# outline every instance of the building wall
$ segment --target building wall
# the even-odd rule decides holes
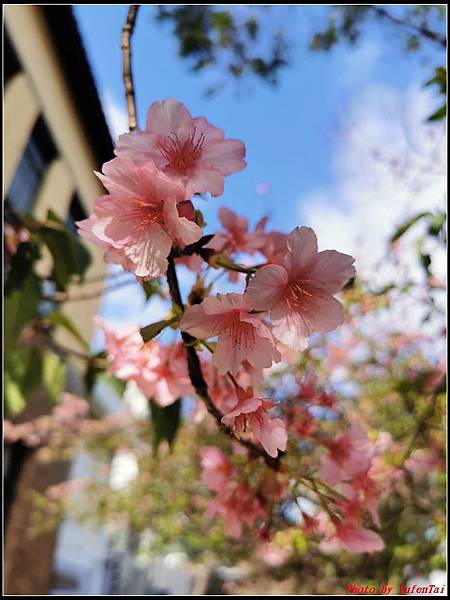
[[[5,9],[5,22],[7,32],[22,68],[6,84],[4,98],[4,145],[5,153],[4,188],[7,192],[37,119],[41,114],[58,152],[46,169],[33,208],[33,214],[39,219],[45,218],[47,209],[51,208],[62,218],[67,219],[71,201],[76,193],[88,213],[95,198],[103,193],[103,188],[93,172],[101,167],[90,149],[91,145],[83,130],[80,117],[72,100],[50,38],[43,14],[39,6],[23,5],[7,5]],[[92,330],[92,316],[97,312],[98,298],[67,303],[63,309],[74,321],[86,339],[90,338]],[[87,281],[95,279],[95,283],[72,286],[68,293],[73,296],[90,295],[101,287],[98,281],[106,272],[100,249],[90,246],[93,260],[86,276]],[[59,341],[70,348],[79,349],[77,342],[62,332]],[[42,271],[49,268],[49,259],[39,266]]]
[[[80,111],[80,104],[74,101],[68,81],[72,74],[63,71],[46,18],[49,10],[64,10],[65,18],[70,18],[67,8],[32,5],[7,5],[4,10],[5,42],[7,57],[4,92],[4,194],[6,198],[14,192],[26,200],[31,213],[39,220],[44,220],[49,207],[64,220],[73,217],[74,200],[78,209],[88,213],[95,198],[105,192],[93,172],[101,167],[102,158],[93,152],[95,131],[87,132]],[[54,552],[57,532],[51,532],[30,540],[28,533],[32,520],[33,505],[29,490],[43,493],[47,487],[67,478],[69,465],[62,463],[50,466],[39,459],[39,450],[10,447],[9,451],[8,472],[11,467],[17,472],[7,526],[5,542],[5,593],[22,595],[47,594],[54,585]],[[92,262],[83,285],[72,285],[68,291],[70,296],[87,296],[92,298],[64,303],[63,311],[74,323],[87,341],[91,338],[93,325],[92,318],[97,312],[105,269],[101,251],[90,245]],[[80,370],[85,367],[84,363],[70,360],[67,390],[76,393],[84,393]],[[47,401],[37,396],[31,399],[23,417],[35,418],[47,410]],[[67,333],[60,331],[57,337],[57,342],[70,349],[83,350],[79,343]],[[50,274],[51,260],[45,253],[37,267],[41,275]],[[86,102],[85,110],[99,110],[99,106],[92,107]],[[21,193],[28,190],[30,198]],[[98,121],[102,120],[104,115],[98,114]]]

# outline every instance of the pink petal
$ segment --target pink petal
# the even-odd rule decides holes
[[[205,311],[208,315],[221,314],[235,310],[244,310],[248,309],[248,305],[246,304],[245,300],[241,294],[232,293],[224,294],[218,293],[215,297],[211,296],[205,299],[202,304],[204,305]]]
[[[152,104],[148,112],[147,119],[147,131],[165,136],[169,136],[173,133],[189,132],[192,127],[193,121],[191,114],[183,104],[172,98],[162,101],[158,101]]]
[[[186,310],[180,322],[180,329],[189,333],[195,337],[202,338],[207,338],[217,335],[221,319],[220,316],[206,314],[204,303],[197,305],[189,306]]]
[[[233,231],[238,230],[244,232],[246,232],[248,228],[248,221],[246,218],[240,217],[230,210],[222,206],[219,211],[219,218],[224,228],[228,229],[229,231]]]
[[[269,455],[276,458],[278,454],[278,449],[284,451],[287,443],[287,435],[285,426],[281,419],[271,419],[264,411],[260,410],[255,416],[250,416],[251,427],[254,434]]]
[[[245,146],[241,141],[235,140],[226,140],[220,141],[216,141],[212,141],[206,145],[202,154],[202,159],[205,159],[211,163],[211,166],[219,171],[224,175],[228,175],[246,168],[246,163],[244,159],[245,155]]]
[[[316,233],[310,228],[304,226],[300,228],[296,228],[288,235],[287,245],[289,250],[285,258],[284,264],[289,274],[289,279],[297,279],[311,264],[317,257],[318,250]]]
[[[171,249],[172,241],[162,229],[159,225],[155,224],[142,232],[136,235],[131,246],[127,247],[126,253],[135,265],[135,274],[140,277],[160,277],[167,271],[167,257]]]
[[[143,164],[149,161],[153,161],[158,168],[164,167],[165,161],[159,150],[159,136],[145,131],[133,131],[119,136],[114,153],[119,157],[131,160],[134,164],[139,165]]]
[[[183,245],[187,245],[198,241],[202,236],[202,229],[194,222],[184,217],[180,217],[177,208],[175,198],[167,198],[164,204],[164,228],[173,240]]]
[[[338,252],[334,250],[326,250],[318,254],[317,260],[309,274],[309,277],[314,280],[314,285],[321,288],[331,294],[339,292],[346,283],[350,279],[355,275],[355,268],[352,266],[355,260],[352,256]]]
[[[370,553],[380,551],[384,549],[384,543],[381,537],[373,531],[363,528],[344,526],[337,527],[336,534],[339,540],[353,553],[362,553],[366,552]]]
[[[300,351],[305,349],[307,345],[307,339],[314,333],[323,333],[331,331],[343,323],[344,319],[344,312],[341,303],[332,296],[324,292],[316,290],[314,296],[311,300],[311,304],[306,311],[288,311],[287,306],[283,318],[279,318],[281,310],[277,310],[276,315],[272,315],[273,321],[273,332],[274,336],[285,344],[294,349]]]
[[[224,175],[219,170],[213,169],[208,163],[202,164],[201,161],[185,184],[185,194],[186,198],[190,198],[196,193],[209,193],[215,197],[222,195],[224,191]]]
[[[247,289],[244,295],[245,299],[250,307],[256,310],[268,310],[274,307],[281,299],[288,281],[288,274],[285,268],[280,265],[268,265],[259,269],[251,280]]]

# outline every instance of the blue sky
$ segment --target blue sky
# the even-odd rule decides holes
[[[224,205],[247,217],[253,225],[262,215],[270,215],[273,229],[289,230],[298,225],[314,225],[313,203],[318,196],[321,204],[330,202],[330,210],[345,211],[346,197],[341,188],[342,168],[338,159],[346,150],[348,118],[363,137],[372,113],[367,115],[357,107],[360,98],[376,112],[378,104],[375,98],[393,97],[401,107],[403,94],[420,92],[423,82],[431,76],[433,67],[438,63],[438,56],[431,49],[425,54],[405,53],[395,31],[388,31],[372,25],[356,49],[343,45],[328,53],[312,53],[307,46],[312,32],[324,23],[324,6],[272,7],[271,24],[282,23],[293,45],[290,52],[291,64],[281,72],[279,86],[272,88],[255,79],[238,87],[232,81],[216,97],[206,98],[205,90],[218,74],[208,73],[194,74],[189,72],[188,63],[177,56],[177,42],[168,25],[155,22],[153,17],[154,7],[142,5],[133,41],[134,69],[140,127],[144,127],[147,108],[156,100],[174,97],[185,103],[194,116],[204,115],[211,123],[224,129],[227,137],[243,139],[247,148],[247,169],[226,179],[224,197],[199,204],[211,231],[217,227],[217,209]],[[125,119],[121,65],[120,35],[128,6],[80,5],[74,8],[105,110],[117,130]],[[435,100],[428,91],[428,100],[419,112],[422,119]],[[268,183],[268,193],[261,197],[256,190],[260,183]],[[252,10],[248,5],[236,10]],[[324,247],[331,247],[326,239]],[[381,117],[388,118],[385,110]]]

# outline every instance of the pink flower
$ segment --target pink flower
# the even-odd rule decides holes
[[[260,251],[265,257],[269,263],[282,264],[287,251],[287,241],[288,237],[285,233],[274,231],[265,233],[264,240],[264,245]]]
[[[109,323],[97,315],[94,319],[95,325],[104,331],[105,341],[105,348],[108,358],[109,364],[108,371],[121,379],[127,381],[132,379],[138,375],[146,360],[146,354],[142,351],[143,343],[137,327],[129,327],[120,333],[113,328]]]
[[[137,166],[127,159],[117,158],[110,161],[103,166],[104,174],[97,174],[110,194],[95,200],[92,214],[89,218],[77,223],[81,235],[107,250],[105,256],[105,261],[121,264],[125,269],[134,272],[138,277],[149,279],[163,275],[167,268],[167,258],[173,245],[184,245],[193,243],[201,238],[202,230],[191,220],[179,214],[177,203],[184,201],[183,189],[150,163]]]
[[[336,519],[331,520],[326,513],[322,512],[317,515],[318,526],[316,530],[325,535],[325,539],[321,542],[319,547],[326,552],[336,552],[344,548],[353,553],[370,553],[380,551],[384,549],[384,543],[381,537],[374,531],[361,527],[356,519],[352,517],[347,518],[342,522]]]
[[[209,248],[221,253],[229,255],[239,252],[254,253],[259,250],[264,246],[264,236],[261,232],[257,230],[253,233],[249,233],[248,228],[248,221],[246,218],[237,216],[233,211],[223,207],[219,211],[219,218],[225,231],[215,234],[211,241],[204,248]]]
[[[139,373],[133,379],[144,394],[149,398],[154,399],[156,403],[163,407],[167,406],[184,396],[191,396],[193,392],[187,369],[187,361],[185,349],[181,343],[166,345],[162,345],[155,341],[146,343],[143,350],[146,360]]]
[[[336,525],[336,531],[335,536],[351,553],[371,553],[383,550],[384,546],[384,543],[382,539],[376,532],[362,527],[344,524]]]
[[[331,250],[318,252],[316,235],[311,228],[301,227],[293,230],[288,236],[287,251],[282,265],[273,264],[262,267],[252,279],[245,294],[245,298],[250,306],[259,311],[269,310],[274,326],[273,330],[275,337],[287,345],[297,350],[304,350],[307,345],[307,340],[310,334],[331,331],[344,322],[343,306],[333,297],[354,274],[353,257]]]
[[[231,293],[223,295],[218,293],[215,297],[208,297],[200,304],[188,307],[180,323],[180,328],[198,338],[207,338],[218,335],[218,341],[212,359],[220,375],[228,373],[237,374],[240,365],[246,360],[253,366],[258,368],[271,367],[272,361],[279,362],[281,357],[275,346],[270,328],[259,315],[251,314],[250,309],[242,295]]]
[[[227,459],[220,449],[214,446],[209,446],[204,448],[200,451],[201,457],[201,462],[202,470],[201,479],[204,484],[210,490],[219,493],[223,493],[230,481],[235,476],[235,469],[231,462]]]
[[[232,410],[223,416],[222,421],[225,425],[232,429],[236,434],[240,435],[249,428],[257,440],[261,443],[267,454],[275,458],[278,454],[278,449],[284,451],[287,443],[287,434],[284,422],[278,418],[272,418],[267,414],[266,409],[271,408],[274,404],[266,399],[254,397],[253,388],[248,388],[246,392],[240,388],[236,388],[236,393],[238,397],[238,402]]]
[[[353,479],[366,473],[371,465],[372,459],[376,456],[376,451],[370,443],[364,430],[358,425],[353,425],[346,433],[334,440],[324,440],[323,442],[330,451],[322,457],[320,471],[320,477],[331,486],[341,481],[348,481]]]
[[[187,371],[186,353],[182,343],[163,345],[154,340],[144,344],[138,330],[133,328],[128,330],[123,334],[118,333],[105,321],[97,316],[95,323],[105,331],[105,347],[110,365],[108,370],[124,381],[134,381],[144,395],[155,400],[160,406],[168,406],[181,397],[192,395],[193,391]]]
[[[231,380],[228,376],[220,375],[216,367],[211,360],[202,362],[202,371],[208,386],[208,391],[211,398],[216,407],[223,413],[231,410],[236,403],[236,399],[234,391],[235,387]]]
[[[206,512],[206,517],[212,517],[217,514],[224,520],[224,531],[226,535],[235,538],[241,537],[243,524],[252,526],[257,518],[265,518],[267,514],[261,502],[255,495],[254,491],[247,486],[230,480],[225,490],[219,495],[209,502]]]
[[[173,99],[153,103],[148,112],[146,130],[127,133],[120,136],[115,151],[117,156],[129,158],[138,165],[151,161],[173,179],[181,183],[185,190],[185,198],[190,198],[196,193],[210,192],[213,196],[222,195],[224,188],[224,177],[245,168],[245,145],[237,140],[225,140],[223,131],[213,126],[203,117],[193,118],[184,105]]]

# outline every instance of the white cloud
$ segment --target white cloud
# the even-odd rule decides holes
[[[102,95],[102,103],[105,116],[111,135],[114,141],[117,140],[118,136],[123,133],[128,131],[128,119],[126,109],[122,104],[117,102],[110,91],[106,90]]]
[[[323,247],[334,248],[353,254],[357,258],[359,271],[364,275],[373,276],[379,261],[385,256],[387,240],[399,224],[419,211],[444,208],[446,185],[445,131],[443,126],[424,123],[426,118],[433,108],[429,95],[420,91],[399,92],[389,87],[370,86],[352,102],[342,127],[342,135],[335,152],[334,164],[335,182],[331,188],[314,190],[306,197],[299,198],[298,209],[301,222],[311,225],[316,231]]]
[[[398,283],[407,277],[420,282],[424,275],[418,264],[416,240],[423,231],[419,225],[401,239],[402,260],[399,265],[387,259],[388,241],[396,227],[420,211],[445,208],[446,182],[445,129],[443,125],[426,123],[426,118],[433,110],[432,97],[420,90],[399,91],[385,86],[369,86],[351,102],[342,126],[342,134],[335,151],[334,164],[335,181],[330,188],[313,190],[308,196],[299,199],[298,210],[300,222],[311,226],[318,234],[320,249],[332,248],[351,254],[356,258],[357,272],[375,287],[394,281]],[[384,316],[389,320],[397,319],[397,326],[410,325],[416,327],[422,316],[420,299],[412,295]],[[432,251],[433,267],[439,276],[445,276],[444,252],[434,247]],[[374,331],[381,326],[390,326],[377,320],[373,323]]]

